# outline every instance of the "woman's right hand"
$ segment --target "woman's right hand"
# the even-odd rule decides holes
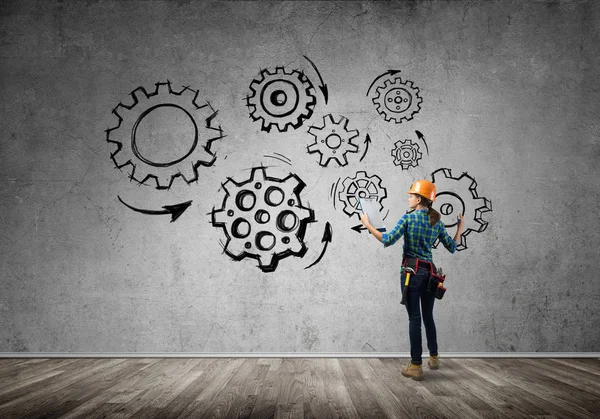
[[[461,212],[459,212],[457,217],[457,221],[458,225],[457,226],[458,231],[462,232],[464,229],[464,218]]]

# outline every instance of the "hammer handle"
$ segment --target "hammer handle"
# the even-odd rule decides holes
[[[406,297],[407,295],[410,278],[411,273],[410,272],[406,272],[406,275],[405,286],[403,290],[402,295],[401,304],[404,305],[405,305],[406,301]]]

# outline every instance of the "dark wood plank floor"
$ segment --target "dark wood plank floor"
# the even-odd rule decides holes
[[[408,360],[393,358],[200,358],[54,359],[0,359],[0,418],[327,418],[600,418],[600,359],[442,359],[441,368],[435,372],[425,369],[426,379],[419,382],[403,377],[400,372]]]

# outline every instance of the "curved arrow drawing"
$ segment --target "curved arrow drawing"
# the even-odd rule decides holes
[[[324,234],[322,239],[322,243],[326,243],[325,244],[321,253],[317,259],[310,265],[304,268],[307,269],[315,265],[321,260],[324,255],[328,245],[332,240],[332,230],[331,223],[327,222],[324,230]]]
[[[171,214],[171,222],[173,222],[179,218],[191,204],[192,200],[173,205],[166,205],[162,207],[165,210],[153,210],[139,209],[132,206],[126,203],[118,196],[119,201],[126,206],[134,211],[139,212],[143,214],[154,215],[158,215]]]
[[[394,75],[400,72],[402,70],[388,70],[388,71],[382,74],[375,78],[375,79],[371,84],[368,89],[366,95],[368,98],[369,92],[370,90],[377,80],[382,77],[386,75]]]
[[[422,140],[424,142],[426,149],[428,155],[429,155],[428,146],[425,140],[425,139],[424,135],[419,131],[417,129],[415,132],[418,138]]]
[[[328,100],[328,89],[326,84],[325,84],[323,79],[315,64],[306,56],[304,54],[304,58],[306,58],[310,63],[315,70],[320,80],[321,84],[319,87],[324,97],[326,105],[327,104]]]
[[[366,155],[366,154],[368,150],[369,143],[371,143],[371,140],[369,134],[367,134],[364,142],[366,145],[365,150],[362,156],[359,161],[360,163]]]

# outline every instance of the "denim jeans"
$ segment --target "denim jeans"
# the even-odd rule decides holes
[[[405,306],[407,310],[409,318],[409,335],[411,351],[411,362],[416,365],[422,365],[422,350],[421,317],[425,327],[428,348],[431,356],[438,356],[438,349],[436,331],[433,315],[433,310],[435,299],[435,293],[426,290],[427,283],[429,276],[429,272],[423,268],[419,268],[416,274],[411,274],[409,284]],[[406,273],[401,273],[401,290],[403,291],[405,287]]]

